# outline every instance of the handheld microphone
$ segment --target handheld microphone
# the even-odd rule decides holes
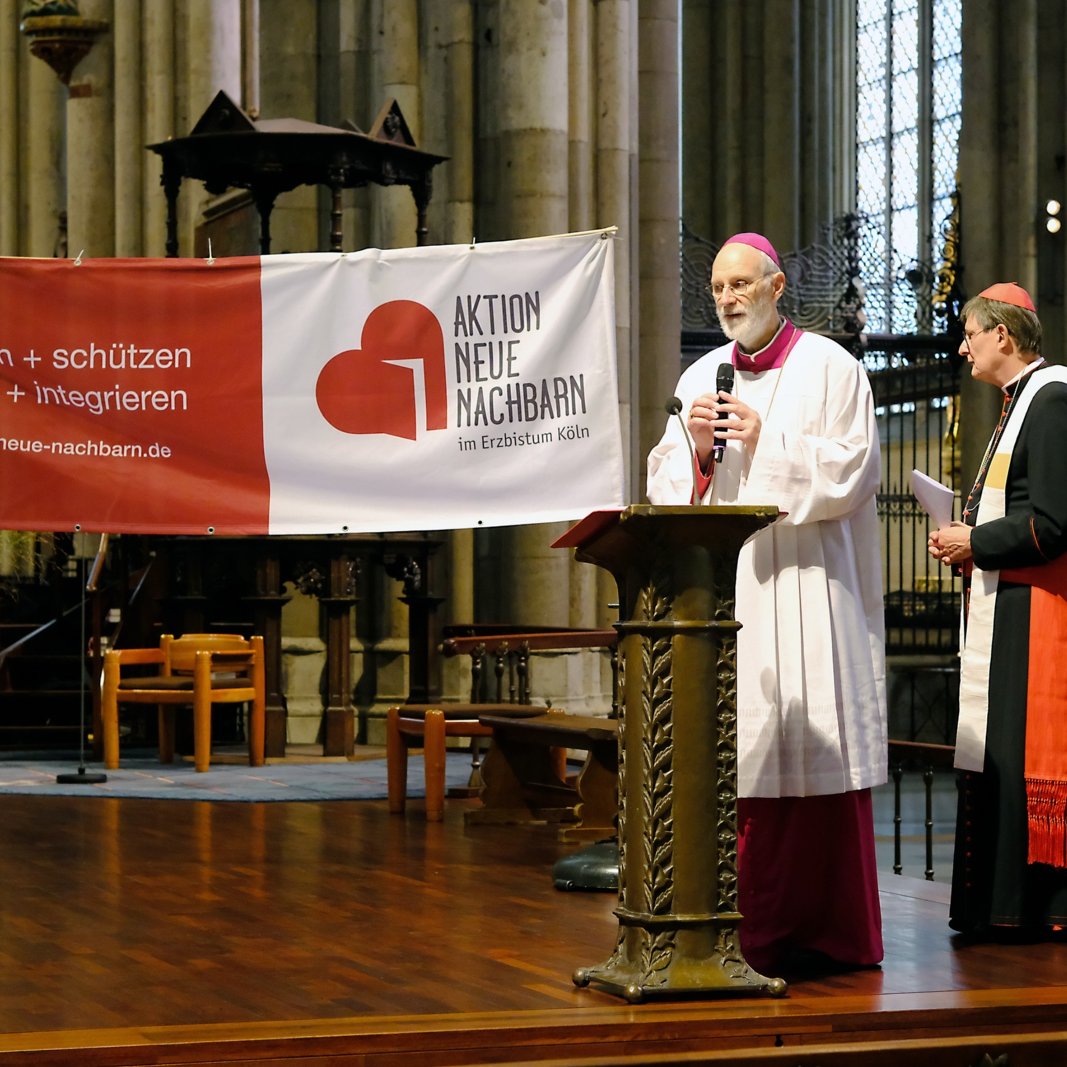
[[[732,393],[734,386],[734,368],[732,363],[724,362],[719,365],[716,376],[716,392]],[[714,461],[718,463],[722,461],[725,449],[725,441],[716,440],[712,452]],[[728,422],[728,415],[721,412],[715,422]]]
[[[689,450],[690,458],[690,472],[693,483],[689,504],[695,503],[696,491],[696,482],[695,478],[696,460],[694,446],[685,421],[681,416],[683,405],[681,400],[677,396],[673,396],[665,403],[665,408],[668,414],[678,418]]]

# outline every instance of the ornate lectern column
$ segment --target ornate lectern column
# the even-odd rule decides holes
[[[635,1003],[652,994],[784,993],[785,982],[756,973],[744,960],[739,942],[737,899],[736,738],[736,631],[734,589],[738,551],[746,538],[778,517],[775,507],[632,507],[625,510],[617,523],[579,546],[577,559],[601,565],[613,573],[620,589],[620,659],[623,711],[619,763],[619,931],[615,952],[603,965],[578,969],[573,978],[577,985],[594,983]]]

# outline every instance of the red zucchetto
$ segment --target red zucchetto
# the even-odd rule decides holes
[[[1017,306],[1029,311],[1036,313],[1036,308],[1033,301],[1028,292],[1015,282],[995,283],[977,294],[981,297]]]

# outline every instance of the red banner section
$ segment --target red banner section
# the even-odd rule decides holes
[[[93,532],[264,533],[268,531],[269,491],[263,444],[260,266],[258,257],[215,261],[167,259],[48,260],[0,259],[0,528],[46,530],[78,528]]]

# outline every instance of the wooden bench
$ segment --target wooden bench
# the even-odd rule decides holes
[[[504,702],[533,707],[537,702],[533,695],[532,667],[538,653],[571,653],[586,650],[600,650],[609,652],[611,675],[611,715],[618,715],[616,699],[618,674],[617,633],[614,629],[584,629],[518,628],[497,624],[457,624],[447,628],[441,650],[446,657],[467,656],[470,660],[471,679],[470,702]],[[482,784],[480,772],[482,748],[489,743],[476,736],[471,741],[473,767],[469,795],[479,796]],[[561,778],[565,777],[566,751],[561,750],[553,755],[559,761]],[[554,701],[541,695],[541,710],[550,710]],[[487,706],[483,711],[489,715],[493,710]]]
[[[569,652],[591,649],[610,649],[613,695],[617,689],[616,630],[533,628],[519,631],[502,625],[469,625],[451,626],[441,647],[445,657],[468,656],[471,661],[470,701],[443,702],[432,705],[398,705],[388,709],[386,730],[390,812],[401,813],[405,810],[407,754],[414,748],[424,749],[426,780],[426,818],[436,822],[443,817],[445,751],[448,737],[469,737],[472,751],[472,773],[468,789],[450,789],[448,795],[484,796],[483,763],[480,744],[488,745],[494,734],[494,725],[480,722],[482,715],[501,720],[541,718],[549,708],[548,703],[535,704],[531,695],[530,665],[533,652]],[[560,739],[556,744],[535,743],[530,759],[515,759],[515,767],[528,767],[541,786],[541,794],[555,782],[553,805],[537,805],[535,811],[554,809],[560,818],[578,821],[575,784],[567,782],[566,755],[569,748],[588,750],[591,737],[575,725],[579,717],[566,716],[573,721],[569,730],[556,734]],[[504,793],[496,806],[499,811],[511,806]],[[517,807],[515,817],[485,821],[533,821],[529,817],[519,820]],[[583,716],[579,718],[603,725],[604,717]],[[528,739],[546,737],[543,732],[522,735]],[[590,811],[607,806],[598,800]],[[512,737],[510,747],[520,743]],[[613,785],[611,810],[614,817]],[[540,765],[548,760],[548,771]]]
[[[465,812],[468,824],[513,824],[560,823],[559,838],[570,841],[599,840],[616,833],[619,720],[601,716],[573,715],[560,711],[549,711],[537,716],[518,719],[491,714],[480,715],[479,722],[492,729],[492,742],[482,766],[482,807]],[[557,754],[570,749],[587,751],[587,756],[574,782],[569,782]]]
[[[617,745],[618,635],[615,629],[578,629],[517,628],[491,625],[467,632],[461,627],[452,628],[442,646],[446,655],[467,655],[471,657],[472,693],[480,692],[483,699],[510,700],[523,704],[533,704],[534,667],[539,654],[568,653],[584,650],[607,651],[611,670],[611,703],[608,715],[568,714],[550,706],[540,718],[524,718],[531,728],[513,730],[510,723],[494,725],[490,720],[498,717],[488,710],[480,719],[491,727],[494,736],[481,767],[478,781],[483,807],[464,813],[469,823],[561,823],[560,836],[567,840],[598,839],[614,834],[617,805]],[[585,751],[588,755],[576,778],[567,773],[567,750]],[[487,768],[493,783],[484,780]]]
[[[498,716],[518,715],[540,715],[540,709],[522,705],[502,704],[441,703],[437,704],[411,704],[389,707],[386,720],[387,789],[389,813],[402,815],[406,809],[408,755],[413,748],[423,751],[425,790],[425,816],[428,821],[442,821],[444,807],[446,746],[448,737],[490,738],[493,730],[479,722],[479,715],[487,711],[495,711]]]

